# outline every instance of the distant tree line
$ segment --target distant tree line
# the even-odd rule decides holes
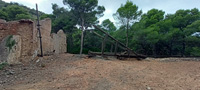
[[[165,12],[161,10],[156,9],[152,9],[150,10],[146,13],[141,15],[139,19],[135,19],[135,21],[131,23],[129,23],[130,32],[127,34],[129,34],[128,38],[130,39],[129,42],[128,46],[135,50],[137,52],[145,55],[162,56],[172,56],[176,55],[183,56],[200,56],[200,34],[199,36],[200,28],[200,13],[198,9],[194,8],[195,9],[187,10],[182,10],[184,9],[179,10],[174,14],[165,14]],[[128,29],[127,28],[126,26],[122,24],[120,28],[113,35],[117,38],[123,42],[125,42],[124,38],[126,37],[124,30]],[[129,8],[124,8],[131,3],[133,2],[127,1],[128,2],[124,5],[123,5],[118,9],[117,13],[119,13],[121,8],[125,9],[130,10]],[[131,16],[134,17],[135,15]],[[134,6],[133,3],[132,6]],[[122,16],[119,17],[122,18]],[[136,8],[137,10],[137,5]],[[129,15],[124,15],[127,16]]]
[[[89,50],[94,51],[101,51],[101,43],[102,39],[90,31],[87,31],[91,25],[97,25],[103,29],[111,35],[131,48],[138,53],[146,55],[161,56],[161,55],[166,56],[178,55],[181,56],[200,56],[200,34],[199,36],[200,28],[200,11],[196,8],[184,10],[182,9],[178,10],[173,14],[165,14],[165,12],[161,10],[155,9],[150,10],[146,13],[142,13],[134,3],[130,1],[128,1],[117,10],[113,15],[113,16],[117,22],[118,27],[114,26],[116,25],[108,19],[104,20],[100,25],[98,21],[98,18],[102,17],[105,10],[104,6],[98,6],[98,0],[63,0],[63,3],[68,7],[60,7],[56,4],[52,4],[53,14],[46,14],[42,13],[40,17],[42,19],[47,17],[52,19],[52,33],[56,33],[57,31],[61,29],[65,32],[67,36],[68,50],[69,53],[80,53],[81,36],[83,35],[83,53],[87,53]],[[12,9],[5,9],[8,8],[16,8],[16,5],[11,5],[3,6],[0,2],[0,18],[8,20],[15,20],[23,18],[30,18],[30,15],[34,15],[30,9],[28,11],[25,7],[18,5],[18,14],[13,13]],[[106,51],[111,51],[112,43],[106,43]],[[104,35],[99,32],[102,36]],[[97,32],[99,30],[94,30]]]
[[[36,11],[35,9],[31,9],[23,5],[19,4],[15,2],[7,3],[1,0],[0,1],[0,18],[5,20],[10,21],[24,19],[32,19],[32,20],[36,19]],[[40,14],[44,14],[43,12],[39,12]]]

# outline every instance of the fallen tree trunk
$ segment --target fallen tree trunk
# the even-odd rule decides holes
[[[104,54],[102,55],[108,56],[115,56],[119,57],[132,58],[145,59],[146,57],[147,56],[139,55],[131,54],[127,55],[129,54],[118,53],[114,54],[116,53],[104,52]],[[89,57],[93,57],[97,55],[101,55],[103,54],[100,52],[95,52],[89,51],[88,53]]]

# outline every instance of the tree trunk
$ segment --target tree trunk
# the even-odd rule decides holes
[[[83,45],[84,32],[84,19],[82,19],[81,30],[82,28],[81,41],[80,54],[81,55],[82,55]]]
[[[183,36],[182,47],[182,55],[180,56],[184,57],[185,55],[185,36]]]
[[[111,44],[110,52],[112,53],[113,51],[113,44]]]
[[[154,43],[153,47],[152,52],[153,50],[153,56],[156,57],[157,56],[156,51],[156,45]]]
[[[73,44],[72,34],[70,33],[69,32],[67,39],[67,52],[70,53],[72,52]]]
[[[126,33],[126,45],[128,48],[128,43],[129,45],[128,40],[128,35],[129,23],[129,19],[127,22],[127,26],[126,30],[127,28]]]
[[[114,53],[116,56],[118,48],[118,44],[119,43],[115,42],[115,48]]]
[[[183,35],[182,38],[183,39],[182,42],[182,47],[181,56],[184,57],[185,55],[185,35]],[[183,29],[181,27],[180,29],[182,32],[183,34]]]
[[[169,50],[169,55],[172,56],[172,50],[173,44],[171,40],[170,42],[170,43],[169,47],[170,45],[169,49],[170,51]]]
[[[107,37],[107,35],[104,35],[106,36],[102,39],[103,41],[102,42],[102,46],[101,50],[102,56],[104,55],[105,45]]]

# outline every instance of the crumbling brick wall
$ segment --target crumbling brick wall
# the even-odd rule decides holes
[[[7,36],[12,35],[16,36],[17,35],[21,38],[21,42],[20,59],[23,60],[30,59],[31,57],[33,58],[38,54],[40,54],[39,35],[37,28],[37,23],[33,21],[29,20],[24,20],[7,22],[3,20],[0,20],[0,43],[1,45],[1,41],[7,37]],[[55,34],[55,37],[52,37],[51,32],[51,19],[45,19],[40,21],[42,38],[43,53],[44,55],[47,54],[52,53],[55,49],[53,48],[57,46],[58,46],[59,50],[55,50],[57,51],[60,53],[62,53],[66,52],[66,35],[62,32],[64,31],[58,31],[61,33]],[[55,39],[60,42],[58,43],[54,42],[55,40],[53,39]],[[17,54],[13,54],[11,55],[15,55]],[[2,61],[1,58],[0,61]],[[17,48],[16,50],[18,50]],[[7,56],[9,56],[8,54]]]
[[[34,35],[33,37],[34,34],[32,33],[37,32],[34,29],[34,23],[30,20],[22,20],[18,21],[4,22],[0,22],[0,41],[4,40],[2,39],[9,35],[17,35],[21,36],[22,40],[22,44],[21,57],[23,58],[27,56],[29,56],[33,54],[33,49],[37,48],[36,47],[36,45],[33,45],[37,43],[33,41],[34,39],[33,40]]]

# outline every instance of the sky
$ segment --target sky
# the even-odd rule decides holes
[[[142,10],[144,14],[145,13],[149,10],[153,9],[154,8],[165,11],[165,14],[174,14],[177,10],[182,9],[189,9],[198,8],[200,11],[200,0],[129,0],[131,1],[139,7],[139,10]],[[61,7],[66,7],[68,6],[64,6],[62,2],[64,0],[4,0],[2,1],[11,2],[17,2],[31,8],[35,8],[35,5],[37,2],[39,10],[41,11],[49,14],[52,13],[51,4],[54,3],[58,4]],[[100,22],[106,19],[109,19],[114,22],[115,21],[113,17],[113,13],[116,13],[117,9],[123,4],[125,4],[127,0],[99,0],[99,5],[104,6],[106,9],[105,13],[104,11],[104,16],[99,19],[100,21]]]

